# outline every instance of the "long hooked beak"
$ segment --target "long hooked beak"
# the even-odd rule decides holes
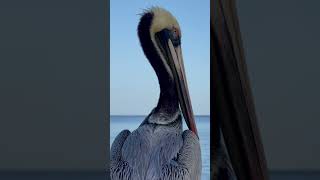
[[[184,67],[182,54],[181,47],[180,43],[174,45],[173,43],[167,34],[169,32],[164,32],[156,36],[156,40],[162,52],[166,59],[172,73],[173,77],[176,87],[180,106],[183,115],[187,125],[190,130],[193,131],[199,138],[196,126],[192,107],[188,88],[186,76]]]

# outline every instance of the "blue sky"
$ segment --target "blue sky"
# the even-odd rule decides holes
[[[148,61],[144,55],[139,43],[137,35],[137,27],[140,17],[139,15],[143,10],[152,6],[160,6],[170,11],[177,19],[180,25],[182,36],[182,50],[191,99],[195,115],[210,115],[210,26],[209,22],[210,18],[210,0],[199,1],[181,0],[151,0],[147,1],[137,0],[111,0],[110,3],[110,96],[110,115],[147,115],[156,106],[159,95],[159,87],[157,77]]]

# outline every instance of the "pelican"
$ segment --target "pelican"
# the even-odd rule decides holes
[[[111,179],[116,180],[200,180],[201,176],[201,154],[199,140],[189,95],[185,71],[183,63],[181,47],[181,31],[178,22],[172,14],[163,8],[153,7],[142,14],[138,27],[138,36],[144,53],[156,73],[160,87],[160,96],[157,105],[145,119],[137,129],[132,132],[128,130],[124,130],[117,135],[112,145],[110,155],[111,160],[110,167],[110,171]],[[189,129],[184,131],[182,128],[182,115]]]

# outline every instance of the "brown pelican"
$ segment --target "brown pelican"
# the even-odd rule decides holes
[[[161,8],[156,7],[150,9],[143,13],[138,26],[138,36],[145,55],[154,69],[158,78],[160,89],[160,96],[156,107],[151,112],[137,129],[130,133],[128,130],[123,130],[115,139],[111,148],[111,160],[110,169],[111,179],[116,180],[152,180],[156,179],[167,180],[199,180],[201,176],[201,154],[199,141],[188,90],[181,49],[181,33],[179,25],[176,19],[167,11]],[[182,114],[189,129],[189,130],[182,131]]]

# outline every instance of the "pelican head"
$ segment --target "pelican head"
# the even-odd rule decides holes
[[[177,102],[178,102],[184,118],[189,129],[195,133],[198,136],[188,89],[181,48],[181,29],[175,17],[169,12],[164,9],[158,7],[154,7],[146,11],[142,14],[138,28],[138,34],[143,51],[157,74],[160,86],[160,92],[165,91],[170,88],[174,89],[175,96],[171,98],[177,98]]]

